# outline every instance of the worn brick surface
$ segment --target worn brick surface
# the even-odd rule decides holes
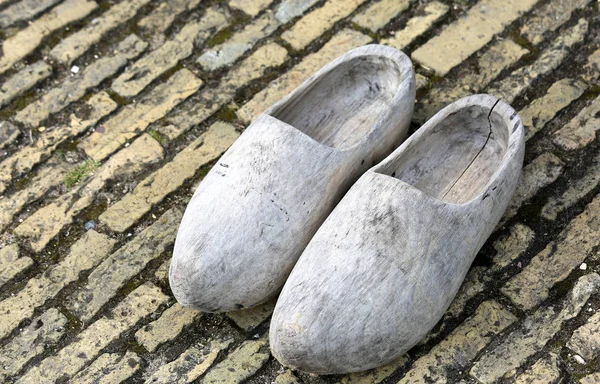
[[[559,234],[557,239],[549,244],[546,248],[535,256],[526,268],[507,282],[501,291],[509,296],[514,303],[525,309],[530,309],[548,297],[548,292],[553,285],[566,278],[570,272],[579,266],[598,244],[599,240],[596,210],[600,207],[600,198],[596,198],[587,206],[585,211],[578,216]]]
[[[141,7],[148,3],[151,0],[126,0],[112,6],[92,23],[75,33],[64,39],[51,50],[50,55],[61,62],[69,64],[81,55],[94,44],[99,42],[105,34],[122,23],[133,17]]]
[[[34,143],[26,146],[16,153],[0,162],[0,192],[4,191],[8,184],[14,179],[29,171],[36,165],[44,160],[62,143],[66,140],[82,133],[117,108],[117,104],[104,92],[100,92],[99,94],[92,96],[84,106],[81,116],[71,115],[69,124],[65,127],[57,127],[41,134]]]
[[[14,64],[34,51],[45,37],[51,33],[67,25],[72,22],[83,18],[93,11],[98,6],[96,2],[89,0],[68,0],[58,5],[34,21],[26,28],[20,31],[2,42],[2,50],[4,54],[0,59],[0,73],[4,72]]]
[[[413,40],[426,31],[437,21],[448,12],[449,7],[441,2],[434,1],[424,6],[422,13],[415,16],[408,20],[405,27],[398,31],[393,32],[393,37],[388,38],[381,41],[382,43],[396,48],[402,50],[412,42]],[[387,12],[385,8],[383,12]]]
[[[33,264],[33,260],[28,256],[19,257],[19,247],[17,243],[15,243],[0,249],[0,286],[4,285],[18,274],[25,270]]]
[[[268,344],[267,340],[262,339],[254,341],[245,341],[228,355],[226,359],[219,363],[209,370],[204,378],[203,382],[207,384],[228,383],[240,383],[252,375],[265,364],[269,358],[270,354],[268,350]]]
[[[174,242],[177,228],[177,223],[181,220],[182,212],[176,208],[168,211],[158,218],[155,223],[140,233],[135,239],[106,258],[88,277],[86,285],[78,292],[72,295],[72,300],[68,302],[67,306],[84,321],[90,320],[104,304],[117,294],[118,290],[130,279],[143,270],[148,263],[159,256]]]
[[[47,349],[56,345],[61,338],[66,333],[67,323],[67,318],[55,308],[51,308],[38,317],[33,319],[30,325],[21,329],[18,335],[9,343],[0,349],[0,380],[4,380],[7,376],[11,376],[17,373],[34,357],[42,353]]]
[[[176,360],[164,365],[147,380],[145,384],[153,384],[190,383],[206,372],[210,368],[217,358],[220,353],[229,346],[232,340],[212,340],[204,345],[193,346],[182,353]],[[229,374],[233,373],[228,370]]]
[[[136,340],[148,350],[152,352],[162,344],[176,338],[181,333],[182,329],[193,322],[203,314],[196,310],[184,307],[177,303],[175,303],[162,314],[160,318],[150,323],[135,333]]]
[[[582,42],[588,29],[589,23],[585,20],[581,18],[577,24],[561,34],[549,47],[545,49],[536,61],[530,65],[519,68],[509,76],[498,83],[493,85],[487,92],[502,99],[510,103],[532,85],[536,80],[557,68],[565,59],[568,55],[569,51],[577,44]]]
[[[498,333],[515,321],[515,317],[498,303],[491,301],[481,304],[474,315],[451,333],[446,339],[436,346],[426,355],[415,362],[411,368],[398,383],[426,383],[430,382],[443,383],[449,382],[446,373],[448,369],[463,369],[487,344],[491,339],[493,335]]]
[[[485,383],[597,383],[598,347],[598,233],[600,162],[596,133],[599,116],[598,81],[600,77],[600,11],[594,1],[328,0],[113,0],[0,0],[0,359],[0,382],[13,383],[271,383]],[[511,103],[522,119],[528,139],[522,176],[510,205],[442,319],[417,346],[387,366],[347,375],[313,376],[283,367],[270,354],[267,337],[274,301],[249,309],[222,314],[206,314],[179,306],[169,289],[168,268],[178,225],[187,202],[209,168],[253,119],[330,61],[355,47],[371,43],[385,44],[402,50],[414,60],[417,90],[411,133],[445,105],[473,93],[491,93]]]
[[[481,0],[472,7],[465,16],[452,24],[439,35],[433,38],[411,54],[412,59],[429,68],[435,70],[437,74],[443,76],[454,67],[487,44],[497,34],[503,31],[506,26],[519,17],[522,12],[526,12],[535,4],[537,0]]]
[[[365,2],[363,0],[330,0],[321,7],[316,9],[302,18],[290,29],[282,34],[282,38],[295,49],[299,50],[304,48],[322,33],[331,27],[335,22],[348,16],[360,5]]]
[[[135,35],[130,35],[121,42],[117,47],[113,56],[100,58],[83,70],[76,77],[68,77],[60,86],[49,91],[36,101],[31,103],[17,114],[15,120],[25,125],[29,126],[36,127],[51,114],[59,111],[66,107],[71,103],[84,96],[87,90],[97,86],[103,81],[116,73],[116,72],[127,64],[128,60],[135,57],[145,50],[148,44],[141,40]]]
[[[175,37],[133,64],[120,76],[112,83],[112,89],[121,95],[127,97],[135,96],[154,80],[168,70],[174,67],[179,61],[188,57],[192,54],[195,42],[200,45],[215,30],[222,29],[227,23],[226,15],[211,8],[206,13],[202,19],[185,25],[182,29]]]
[[[568,124],[555,133],[553,142],[564,150],[573,150],[578,149],[587,145],[593,141],[596,135],[596,131],[600,127],[599,123],[600,119],[600,97],[596,97],[589,106],[585,108]]]
[[[89,366],[72,378],[69,382],[79,384],[94,384],[98,383],[115,384],[123,382],[134,374],[140,367],[141,360],[134,352],[128,352],[124,355],[114,354],[104,354],[99,357]]]
[[[15,234],[21,237],[28,238],[33,249],[40,252],[52,238],[59,234],[64,227],[72,222],[73,218],[93,203],[97,195],[106,185],[110,181],[117,177],[124,177],[136,174],[147,165],[155,162],[163,157],[163,148],[153,139],[147,135],[143,135],[128,147],[113,156],[94,173],[89,176],[87,182],[77,188],[72,189],[49,204],[36,211],[15,229]]]
[[[87,233],[71,247],[69,254],[59,263],[51,267],[46,271],[31,279],[25,287],[19,293],[0,302],[0,338],[9,334],[20,322],[33,314],[35,308],[40,306],[60,292],[66,285],[78,279],[80,272],[90,269],[96,265],[107,256],[116,241],[92,230]]]
[[[546,344],[560,329],[564,322],[576,316],[592,294],[600,288],[600,276],[596,274],[589,274],[581,277],[562,303],[563,307],[559,310],[552,306],[541,308],[534,313],[522,324],[522,328],[518,328],[502,339],[499,345],[483,355],[470,371],[471,375],[482,383],[492,383],[505,376],[512,376],[517,368]]]
[[[549,354],[549,355],[536,361],[533,365],[515,379],[515,384],[533,384],[554,383],[560,381],[560,369],[558,365],[558,356],[555,354]]]
[[[387,25],[390,21],[408,8],[410,4],[410,0],[382,0],[372,4],[362,12],[355,16],[352,20],[361,27],[369,29],[374,32],[375,32]]]
[[[130,328],[140,320],[153,312],[168,299],[161,291],[150,283],[146,283],[132,292],[116,307],[109,313],[110,317],[102,317],[80,333],[76,339],[53,356],[47,358],[41,362],[39,366],[34,367],[16,382],[22,384],[34,382],[39,383],[51,383],[60,378],[68,378],[76,373],[97,356],[99,352],[122,333]]]
[[[0,107],[1,107],[31,88],[40,81],[50,76],[52,72],[52,67],[44,61],[38,61],[26,67],[6,80],[0,87]]]
[[[592,360],[600,355],[600,313],[597,313],[588,319],[587,323],[575,330],[567,345],[572,350],[587,360]]]

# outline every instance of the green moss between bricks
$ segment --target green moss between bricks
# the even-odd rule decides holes
[[[162,145],[165,145],[167,142],[168,141],[166,137],[156,130],[154,129],[149,129],[147,132],[149,135]]]
[[[65,176],[65,185],[67,189],[68,189],[74,186],[100,166],[100,162],[96,161],[92,159],[87,159],[77,166],[72,170]]]

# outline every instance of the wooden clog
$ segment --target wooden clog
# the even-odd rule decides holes
[[[278,293],[295,263],[313,235],[347,190],[363,172],[389,154],[405,136],[411,119],[415,94],[415,80],[411,62],[402,52],[386,46],[368,45],[351,51],[327,65],[256,119],[221,158],[200,184],[187,208],[178,232],[169,274],[171,289],[181,304],[209,312],[229,311],[257,305]]]
[[[271,321],[270,342],[273,355],[286,366],[318,374],[344,373],[364,370],[385,364],[397,358],[421,340],[440,319],[457,292],[474,258],[499,221],[515,190],[522,166],[524,151],[524,130],[520,118],[510,106],[489,95],[476,95],[464,98],[444,108],[382,162],[366,172],[348,192],[317,232],[295,266],[280,295]]]

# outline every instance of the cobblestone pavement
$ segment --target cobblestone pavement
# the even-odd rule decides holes
[[[193,382],[216,383],[475,383],[600,383],[600,142],[595,135],[600,126],[600,11],[596,0],[169,0],[0,0],[0,278],[0,382],[15,383],[176,383]],[[504,98],[519,111],[527,130],[527,149],[523,176],[509,210],[479,255],[452,306],[424,341],[388,367],[346,376],[318,377],[284,369],[268,352],[268,322],[274,303],[223,315],[205,314],[178,306],[168,288],[167,269],[181,213],[199,181],[251,120],[326,63],[351,48],[374,42],[391,45],[412,56],[418,76],[418,92],[412,131],[445,104],[471,93],[486,92]]]

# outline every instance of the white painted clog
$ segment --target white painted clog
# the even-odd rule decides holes
[[[364,370],[385,364],[397,358],[421,340],[440,319],[457,292],[474,258],[501,218],[515,190],[522,166],[524,151],[524,129],[519,117],[510,106],[489,95],[475,95],[460,100],[444,108],[382,162],[366,172],[348,192],[317,232],[295,266],[280,295],[271,321],[270,340],[272,353],[284,365],[309,372],[321,374],[345,373]]]
[[[411,62],[402,52],[386,46],[369,45],[351,51],[327,65],[255,120],[222,157],[200,184],[187,208],[178,232],[169,274],[171,289],[181,304],[209,312],[229,311],[257,305],[278,293],[300,255],[316,231],[347,190],[363,172],[389,154],[405,136],[411,119],[415,94],[415,80]]]

